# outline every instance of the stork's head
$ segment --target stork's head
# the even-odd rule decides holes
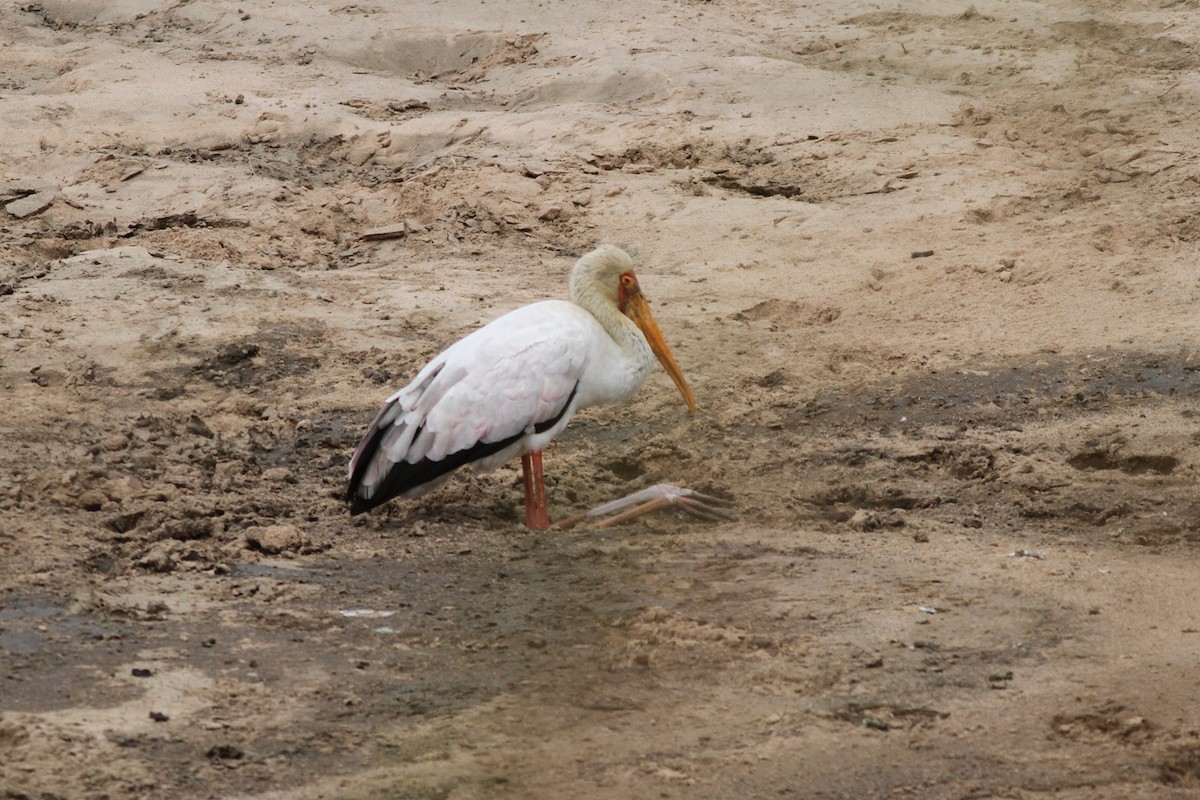
[[[648,345],[679,390],[691,414],[697,409],[695,398],[668,346],[641,291],[630,256],[624,251],[612,245],[602,245],[579,259],[572,271],[570,279],[570,294],[573,301],[586,308],[614,308],[634,322],[641,331]]]
[[[582,296],[589,294],[597,295],[609,305],[618,305],[618,288],[622,274],[633,275],[633,261],[625,251],[615,246],[606,244],[600,246],[581,257],[573,268],[570,278],[570,297],[578,303]]]

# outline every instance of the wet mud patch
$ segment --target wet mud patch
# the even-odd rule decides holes
[[[218,387],[257,391],[285,381],[300,379],[321,367],[320,359],[312,353],[326,337],[325,329],[319,325],[284,324],[261,328],[251,336],[210,346],[209,355],[199,355],[199,361],[190,369],[192,374]]]
[[[1191,743],[1177,744],[1170,748],[1160,764],[1159,773],[1161,782],[1168,785],[1193,788],[1200,785],[1200,743]]]
[[[1176,402],[1200,397],[1200,359],[1190,352],[1171,354],[1130,353],[1111,356],[1047,356],[1034,365],[976,365],[912,377],[900,385],[863,391],[848,403],[844,396],[817,396],[791,418],[812,425],[879,425],[881,430],[899,433],[927,426],[950,424],[1017,424],[1046,413],[1062,415],[1084,412],[1098,412],[1139,401]]]
[[[1100,707],[1073,712],[1055,714],[1050,721],[1053,735],[1077,740],[1082,737],[1106,738],[1123,744],[1142,745],[1156,737],[1155,726],[1135,710],[1118,703],[1111,703]]]
[[[0,671],[21,689],[22,705],[6,709],[6,720],[28,732],[23,747],[43,747],[41,731],[16,713],[43,714],[59,708],[97,708],[147,699],[141,718],[110,713],[108,741],[147,758],[158,758],[160,747],[173,741],[174,765],[158,775],[160,790],[179,788],[218,761],[238,761],[239,774],[220,778],[229,789],[248,786],[270,775],[274,761],[299,747],[322,746],[340,750],[362,744],[366,730],[385,728],[391,738],[484,705],[512,691],[553,691],[578,664],[581,654],[599,651],[609,620],[638,602],[626,590],[646,571],[635,553],[552,537],[470,539],[464,549],[461,529],[401,544],[391,537],[377,540],[391,555],[367,559],[308,557],[242,562],[231,559],[223,568],[189,572],[190,597],[147,608],[145,600],[170,589],[173,579],[132,573],[106,583],[98,595],[83,601],[9,593],[0,633],[8,647],[0,661]],[[155,693],[155,686],[182,670],[206,676],[214,689],[205,702]],[[307,698],[281,717],[268,698],[282,686],[308,685]],[[232,703],[259,720],[253,735],[225,724]],[[316,757],[312,763],[343,774],[361,761]],[[85,769],[105,748],[66,756],[73,768]],[[295,730],[293,718],[304,718],[307,732]],[[563,625],[565,618],[588,620],[582,625]]]
[[[745,462],[741,475],[776,477],[772,489],[742,479],[738,499],[741,513],[782,523],[795,515],[840,530],[901,535],[924,543],[940,531],[1021,530],[1032,522],[1056,528],[1057,535],[1159,546],[1189,542],[1200,535],[1200,508],[1187,499],[1194,469],[1192,444],[1176,432],[1195,414],[1192,405],[1200,393],[1200,375],[1191,354],[1043,358],[1034,366],[980,366],[912,377],[898,384],[854,388],[841,397],[820,396],[798,409],[770,397],[786,390],[782,377],[756,383],[769,396],[752,400],[759,407],[768,406],[783,418],[764,426],[748,425],[757,415],[751,411],[730,429],[719,428],[714,441],[735,449]]]
[[[1169,476],[1179,464],[1179,459],[1173,456],[1161,455],[1117,455],[1107,451],[1090,451],[1077,454],[1068,459],[1068,464],[1076,469],[1087,470],[1119,470],[1131,475],[1144,475],[1150,473]]]

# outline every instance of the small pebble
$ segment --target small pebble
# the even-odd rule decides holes
[[[289,483],[297,482],[290,469],[283,467],[274,467],[263,470],[262,475],[263,480],[268,482]]]
[[[268,555],[275,555],[285,552],[300,552],[311,546],[311,539],[294,525],[286,524],[281,524],[248,529],[245,534],[246,545],[249,549],[258,551]]]
[[[226,744],[215,745],[206,752],[207,757],[211,759],[234,760],[243,758],[244,752],[242,749],[234,745]]]
[[[83,493],[79,498],[79,504],[81,508],[87,511],[99,511],[109,499],[101,492],[97,490],[90,490]]]

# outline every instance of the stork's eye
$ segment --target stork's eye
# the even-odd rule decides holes
[[[632,288],[635,284],[635,279],[629,273],[621,274],[620,280],[622,285],[626,288]]]

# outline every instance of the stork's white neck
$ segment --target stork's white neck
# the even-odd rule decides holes
[[[589,349],[595,358],[589,365],[580,389],[580,407],[601,403],[616,402],[629,396],[644,384],[655,364],[655,356],[640,328],[618,308],[618,290],[622,274],[633,269],[632,260],[622,250],[609,246],[602,246],[580,258],[572,271],[570,281],[570,296],[574,304],[589,313],[607,335],[608,343],[597,341]]]
[[[624,251],[612,246],[604,245],[583,256],[574,266],[570,279],[570,295],[573,302],[591,313],[614,341],[632,358],[640,362],[653,363],[653,355],[641,331],[633,321],[620,311],[617,298],[617,289],[621,274],[633,269],[632,260]]]

